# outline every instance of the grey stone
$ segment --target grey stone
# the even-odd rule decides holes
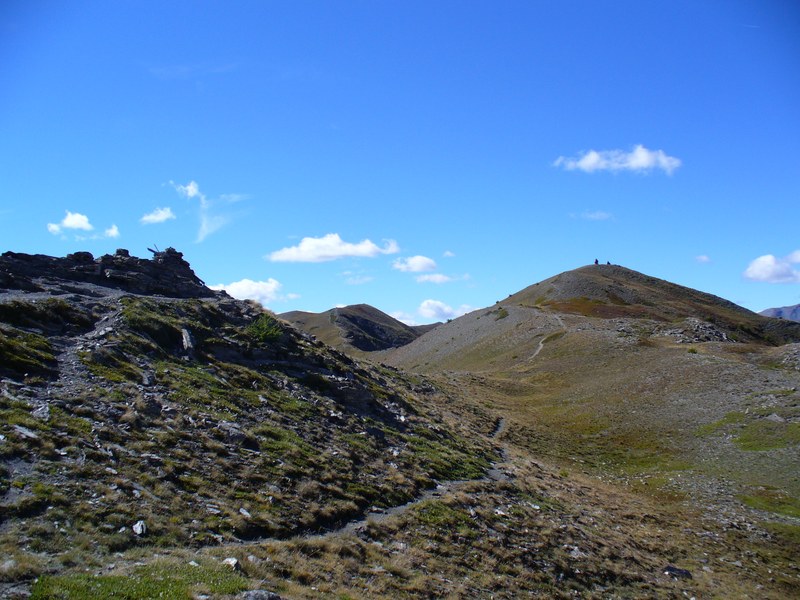
[[[245,592],[240,596],[241,600],[281,600],[281,596],[273,592],[265,590],[250,590]]]

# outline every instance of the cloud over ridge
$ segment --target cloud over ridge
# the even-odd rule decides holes
[[[750,280],[771,283],[800,283],[800,270],[794,265],[800,265],[800,250],[796,250],[787,256],[782,258],[778,258],[771,254],[764,255],[755,259],[751,262],[743,273],[744,277]]]
[[[60,223],[48,223],[47,228],[50,233],[57,234],[61,233],[63,229],[70,229],[86,231],[91,231],[94,229],[89,220],[88,216],[80,213],[74,213],[68,210],[67,211],[65,216]]]
[[[257,281],[245,278],[228,284],[220,284],[209,286],[211,290],[224,290],[231,296],[237,299],[244,300],[248,299],[257,301],[264,306],[271,302],[286,299],[281,293],[282,284],[273,278],[269,278],[265,281]]]
[[[416,273],[421,272],[432,271],[437,268],[436,262],[432,259],[428,257],[420,255],[416,255],[408,258],[399,258],[394,261],[392,267],[394,269],[403,272],[412,272]]]
[[[578,170],[589,173],[597,171],[607,171],[616,172],[620,171],[649,172],[655,169],[661,170],[670,175],[683,163],[680,159],[668,155],[662,150],[649,150],[639,143],[629,152],[617,149],[600,151],[590,150],[576,157],[559,156],[552,165],[569,171]]]
[[[427,319],[433,319],[439,321],[455,318],[463,315],[474,309],[467,305],[462,305],[458,308],[454,308],[441,301],[430,299],[422,301],[418,309],[418,314]]]
[[[281,249],[270,253],[265,257],[272,262],[309,262],[313,263],[326,262],[349,257],[372,257],[383,254],[393,254],[399,252],[399,247],[394,240],[386,240],[383,247],[378,246],[369,239],[365,239],[357,243],[346,242],[336,233],[330,233],[320,237],[304,237],[298,245]]]

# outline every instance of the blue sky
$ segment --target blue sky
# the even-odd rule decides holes
[[[297,309],[315,311],[363,301],[414,324],[439,320],[491,304],[531,284],[599,258],[721,296],[754,310],[800,303],[800,5],[793,1],[446,1],[57,2],[5,0],[0,13],[0,250],[58,255],[86,249],[97,256],[123,247],[144,258],[148,247],[177,247],[208,285],[224,284],[233,295],[252,295],[277,312]]]

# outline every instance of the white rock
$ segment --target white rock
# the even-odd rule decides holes
[[[134,533],[138,536],[143,536],[147,531],[146,523],[142,520],[138,520],[132,527]]]

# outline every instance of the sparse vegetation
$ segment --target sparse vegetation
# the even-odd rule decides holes
[[[256,318],[256,320],[247,327],[247,331],[250,336],[258,342],[264,344],[272,342],[280,338],[283,332],[283,328],[275,317],[267,312],[264,312]]]
[[[793,458],[800,444],[798,374],[787,367],[781,349],[767,349],[757,327],[725,305],[702,307],[720,328],[741,317],[748,344],[698,340],[675,313],[684,301],[641,296],[643,287],[614,287],[602,298],[587,288],[575,297],[559,297],[561,283],[551,283],[454,322],[393,354],[381,353],[381,367],[337,352],[254,305],[216,298],[184,299],[137,296],[54,299],[54,303],[0,303],[0,340],[5,378],[0,383],[0,554],[0,585],[20,585],[37,598],[231,597],[249,588],[265,587],[291,598],[538,597],[792,597],[800,593],[796,557],[800,497]],[[691,580],[665,576],[667,564],[692,572]],[[402,364],[418,365],[419,373],[402,372]]]

